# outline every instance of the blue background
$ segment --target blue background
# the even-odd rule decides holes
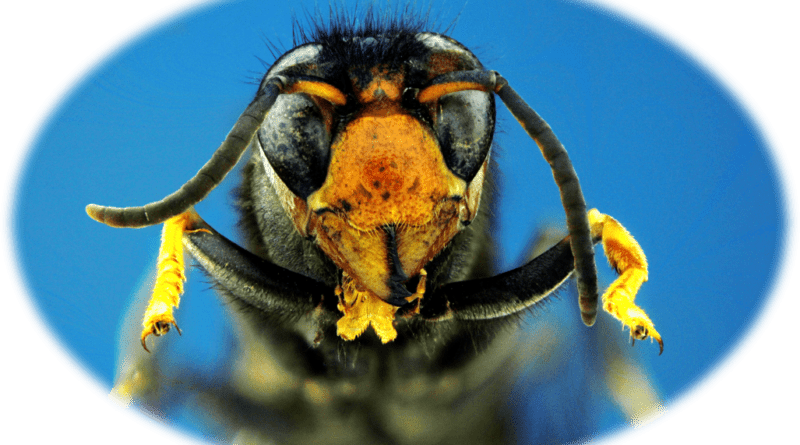
[[[653,318],[666,343],[665,356],[656,357],[655,346],[639,345],[635,350],[666,398],[671,400],[709,369],[735,342],[759,308],[779,259],[784,222],[780,192],[761,138],[727,93],[690,61],[639,29],[580,6],[552,1],[498,4],[475,1],[435,7],[433,17],[441,17],[440,30],[460,16],[450,35],[474,50],[488,68],[500,71],[555,130],[569,151],[590,205],[616,217],[636,236],[648,255],[651,272],[638,301]],[[93,223],[82,210],[87,203],[138,205],[159,199],[177,188],[207,160],[255,92],[257,82],[265,69],[256,57],[272,61],[264,40],[291,48],[291,12],[303,13],[301,7],[269,2],[244,2],[207,8],[155,31],[120,51],[73,91],[40,134],[21,185],[16,224],[22,262],[37,302],[55,330],[92,373],[110,387],[114,371],[117,332],[124,309],[155,259],[160,228],[120,231]],[[533,230],[563,220],[553,177],[538,151],[502,106],[498,106],[500,159],[503,170],[500,235],[505,251],[504,268],[514,267]],[[181,328],[193,334],[184,338],[200,368],[222,362],[224,342],[212,342],[225,332],[220,304],[196,273],[179,312]],[[197,207],[206,220],[225,233],[233,234],[229,190],[236,182],[234,176]],[[571,298],[562,298],[548,310],[575,315],[575,330],[582,329]],[[597,260],[608,283],[613,277],[600,254]]]

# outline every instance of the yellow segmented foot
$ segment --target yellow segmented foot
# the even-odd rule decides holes
[[[194,225],[200,218],[194,210],[190,210],[168,220],[164,224],[157,266],[158,271],[152,295],[144,314],[142,325],[141,342],[144,349],[149,352],[146,343],[146,338],[150,335],[160,336],[166,334],[172,325],[181,334],[173,315],[173,308],[178,308],[185,278],[185,268],[182,238],[184,233],[191,232]]]
[[[663,350],[663,342],[653,323],[644,311],[634,303],[636,295],[641,286],[648,278],[648,267],[646,258],[642,249],[630,233],[615,219],[592,208],[588,213],[592,237],[601,239],[606,257],[611,265],[620,275],[605,292],[602,297],[604,310],[622,322],[624,326],[628,327],[633,340],[642,340],[650,337],[658,342],[661,354]]]

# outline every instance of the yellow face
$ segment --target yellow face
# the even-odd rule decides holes
[[[452,173],[445,161],[436,136],[430,128],[401,105],[404,80],[403,75],[373,68],[370,82],[362,88],[354,77],[352,84],[359,111],[331,141],[329,166],[323,185],[304,200],[282,187],[278,187],[284,205],[301,234],[315,238],[319,247],[343,272],[346,278],[342,306],[353,311],[343,310],[345,320],[356,316],[347,314],[363,313],[358,323],[351,319],[346,323],[362,325],[371,316],[364,313],[375,314],[372,324],[376,331],[394,332],[391,323],[398,306],[410,300],[412,295],[403,282],[420,274],[424,266],[446,246],[476,215],[488,158],[470,183]],[[313,92],[323,88],[309,86],[309,94],[322,110],[326,126],[332,127],[329,100]],[[340,335],[353,338],[362,332],[354,333],[352,329],[340,329]],[[386,341],[392,334],[380,337]]]
[[[416,276],[424,265],[446,245],[458,231],[462,222],[471,220],[475,213],[481,188],[476,187],[471,198],[467,183],[450,172],[445,164],[435,136],[428,128],[399,105],[402,79],[395,79],[376,78],[367,91],[360,91],[357,97],[365,105],[357,117],[351,121],[332,144],[330,164],[327,177],[321,189],[309,196],[308,203],[310,212],[309,233],[315,235],[322,250],[360,285],[384,300],[389,299],[391,292],[389,284],[393,272],[409,278]],[[396,233],[393,241],[384,229],[391,225]],[[399,259],[400,265],[391,264],[394,257]]]

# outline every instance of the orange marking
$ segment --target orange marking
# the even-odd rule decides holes
[[[448,52],[442,53],[435,53],[430,56],[428,63],[428,79],[432,79],[439,75],[461,70],[468,69],[461,56],[456,53]]]
[[[346,96],[338,89],[326,83],[301,80],[294,83],[286,93],[290,94],[295,93],[305,93],[322,98],[336,105],[346,105]]]
[[[446,167],[435,136],[416,119],[406,114],[395,113],[384,116],[362,116],[351,122],[331,146],[331,160],[326,181],[320,189],[308,198],[311,209],[332,208],[347,210],[349,222],[358,229],[368,231],[389,223],[420,225],[430,223],[436,204],[452,195],[463,195],[466,185],[464,181],[456,177]]]
[[[353,81],[353,85],[356,95],[360,103],[366,104],[374,102],[393,101],[399,101],[404,87],[404,79],[402,73],[390,73],[386,68],[376,67],[371,70],[372,80],[365,88],[360,89],[357,82]]]
[[[308,197],[310,215],[307,233],[316,235],[318,245],[337,265],[368,291],[385,300],[391,294],[387,282],[391,274],[386,236],[381,227],[390,224],[396,224],[398,251],[403,269],[408,277],[416,275],[423,266],[446,245],[459,230],[459,218],[466,203],[463,198],[467,190],[466,183],[451,173],[446,166],[434,135],[416,119],[402,112],[395,103],[377,103],[351,122],[332,145],[328,175],[322,188]],[[454,196],[463,197],[459,202],[447,199]],[[331,211],[318,213],[323,208]]]
[[[456,92],[469,90],[488,91],[485,87],[477,83],[469,82],[450,82],[430,86],[424,89],[418,94],[417,98],[420,103],[426,103],[434,101],[447,94]]]

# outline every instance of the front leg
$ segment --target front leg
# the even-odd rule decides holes
[[[420,313],[423,319],[434,322],[452,319],[467,321],[498,319],[520,316],[528,310],[544,301],[569,278],[574,269],[574,260],[571,249],[571,236],[567,236],[555,245],[523,266],[492,277],[448,283],[433,289],[432,295],[422,302]],[[630,329],[632,338],[641,340],[650,337],[656,340],[663,353],[663,341],[646,313],[634,303],[635,295],[647,277],[647,261],[642,249],[634,239],[616,220],[593,209],[587,212],[593,243],[602,242],[608,260],[620,275],[602,296],[603,308]]]
[[[602,295],[603,309],[619,320],[630,329],[632,340],[642,340],[651,337],[659,343],[660,353],[663,352],[663,342],[660,335],[645,312],[634,303],[635,296],[641,286],[648,278],[647,260],[642,249],[629,232],[615,219],[592,208],[588,213],[588,217],[593,240],[602,242],[605,255],[611,265],[620,275]]]
[[[151,335],[159,336],[168,332],[173,325],[180,334],[172,309],[178,307],[185,279],[184,247],[226,295],[241,303],[281,320],[307,316],[318,309],[324,309],[325,317],[334,317],[340,314],[332,286],[274,264],[244,249],[218,233],[201,218],[192,208],[185,212],[164,222],[158,262],[158,271],[153,292],[144,316],[141,337],[142,346],[147,350],[145,339]]]
[[[185,279],[185,269],[182,239],[184,233],[206,229],[194,229],[200,220],[195,210],[191,209],[166,221],[162,233],[162,237],[157,266],[157,276],[152,295],[144,315],[142,324],[141,343],[144,349],[149,352],[146,343],[146,338],[150,335],[160,336],[167,333],[170,329],[171,324],[181,334],[173,315],[173,308],[179,305]]]

